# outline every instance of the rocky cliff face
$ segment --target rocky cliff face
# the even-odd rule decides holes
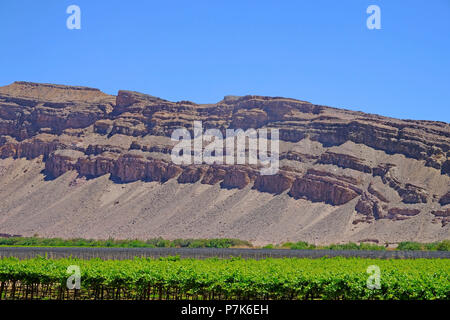
[[[246,96],[242,97],[228,96],[216,104],[199,105],[189,101],[172,102],[148,95],[129,91],[119,91],[117,96],[111,96],[91,88],[19,82],[0,88],[0,159],[19,158],[33,159],[43,157],[46,179],[56,179],[68,172],[76,172],[78,176],[91,179],[106,175],[115,183],[127,183],[137,181],[153,181],[164,183],[172,179],[181,184],[217,185],[221,188],[241,190],[247,188],[277,196],[287,196],[296,201],[327,204],[337,208],[343,206],[352,213],[350,219],[353,226],[368,225],[381,221],[393,223],[400,220],[423,219],[440,224],[443,229],[447,223],[450,200],[450,124],[442,122],[401,120],[312,104],[308,102],[277,97]],[[280,170],[276,175],[262,176],[257,165],[230,165],[222,164],[176,165],[171,161],[170,154],[175,142],[169,140],[173,130],[183,127],[192,130],[194,120],[202,121],[204,129],[216,128],[225,133],[225,129],[278,128],[280,133]]]

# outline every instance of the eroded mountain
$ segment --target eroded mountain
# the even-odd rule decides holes
[[[289,98],[254,96],[227,96],[217,104],[198,104],[188,101],[173,102],[131,91],[119,91],[116,97],[91,88],[22,82],[0,87],[0,193],[3,199],[0,209],[0,232],[43,236],[145,238],[160,236],[169,238],[192,237],[235,237],[262,243],[303,240],[319,243],[350,241],[396,242],[406,240],[431,241],[449,238],[450,205],[450,124],[444,122],[403,120],[324,106]],[[171,161],[171,151],[175,143],[170,138],[173,131],[181,127],[192,130],[194,121],[201,121],[205,129],[216,128],[223,132],[227,129],[278,128],[280,140],[280,169],[276,175],[261,175],[257,165],[198,164],[178,165]]]

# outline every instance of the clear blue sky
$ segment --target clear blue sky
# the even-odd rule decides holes
[[[450,122],[450,0],[414,1],[410,0],[284,1],[245,0],[131,1],[70,0],[44,1],[0,0],[0,86],[17,80],[91,86],[115,95],[119,89],[135,90],[171,100],[190,100],[201,103],[217,102],[228,94],[240,95],[251,94],[292,97],[316,103],[402,118],[436,120]],[[381,30],[369,30],[366,26],[366,9],[371,3],[381,7]],[[66,7],[76,3],[81,9],[81,30],[66,29]]]

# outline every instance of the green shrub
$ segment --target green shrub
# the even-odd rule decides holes
[[[291,245],[290,248],[294,250],[300,250],[311,249],[315,249],[316,247],[315,245],[309,244],[308,243],[303,241],[299,241]]]
[[[442,251],[450,251],[450,240],[444,240],[440,242],[436,242],[425,244],[424,246],[426,250],[431,250],[431,251],[435,250]]]
[[[450,240],[444,240],[437,245],[437,250],[442,251],[450,251]]]
[[[359,249],[362,250],[386,250],[385,246],[382,246],[374,244],[361,243],[359,246]]]
[[[410,251],[423,250],[423,245],[417,242],[412,242],[406,241],[408,242],[400,242],[398,245],[397,250],[408,250]]]
[[[174,247],[179,248],[219,248],[242,247],[252,247],[251,243],[243,240],[227,238],[203,239],[182,239],[168,240],[160,237],[146,240],[140,240],[136,239],[130,240],[115,240],[110,238],[106,240],[83,239],[79,238],[71,239],[51,238],[23,237],[13,237],[9,238],[0,238],[0,245],[7,246],[36,246],[59,247],[65,246],[72,247],[120,247],[124,248],[131,247],[135,248],[142,247],[153,248],[157,247],[164,248]],[[288,248],[296,250],[315,249],[346,250],[386,250],[385,246],[367,243],[355,244],[357,243],[335,244],[324,246],[316,246],[303,241],[300,241],[295,243],[287,242],[280,245],[275,245],[271,244],[264,247],[265,249]],[[444,241],[425,244],[414,242],[400,242],[396,250],[429,250],[450,251],[450,240],[444,240]]]
[[[291,249],[291,247],[295,244],[291,242],[287,242],[285,243],[284,243],[280,246],[283,248],[287,248]]]

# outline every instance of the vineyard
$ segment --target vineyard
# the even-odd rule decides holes
[[[387,260],[352,258],[337,258],[303,259],[294,258],[257,260],[236,258],[230,259],[210,259],[200,260],[171,257],[158,259],[138,258],[131,260],[108,260],[56,259],[38,258],[23,260],[15,258],[0,258],[0,300],[27,299],[88,299],[97,300],[101,299],[164,300],[191,299],[196,300],[227,299],[431,299],[450,299],[450,259]],[[367,285],[367,280],[371,275],[366,270],[371,264],[380,268],[380,288],[371,290]],[[67,289],[67,279],[72,275],[67,272],[69,266],[77,266],[80,271],[80,289]]]

